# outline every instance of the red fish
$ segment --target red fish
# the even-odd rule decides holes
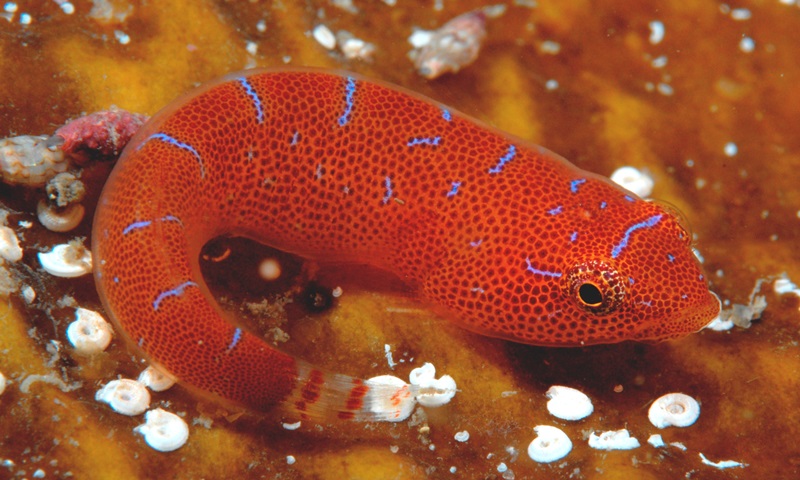
[[[655,341],[679,337],[699,330],[718,314],[719,306],[691,250],[691,235],[670,211],[639,198],[602,177],[581,170],[548,150],[497,130],[413,92],[354,75],[305,69],[253,71],[227,76],[175,101],[150,120],[127,146],[104,189],[95,218],[92,238],[98,290],[108,312],[130,341],[151,360],[194,389],[261,412],[281,403],[304,416],[325,415],[371,420],[387,418],[368,407],[374,396],[386,395],[358,379],[324,373],[277,350],[241,327],[215,303],[200,273],[199,252],[207,241],[222,234],[245,236],[306,258],[367,263],[401,276],[426,302],[463,327],[484,335],[535,345],[576,346],[632,340]]]

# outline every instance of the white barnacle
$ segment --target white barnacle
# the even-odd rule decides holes
[[[375,46],[372,44],[356,37],[348,31],[341,30],[336,33],[337,43],[341,51],[347,59],[370,60],[375,51]]]
[[[593,404],[587,395],[575,389],[568,387],[555,385],[550,387],[545,395],[550,399],[547,404],[548,411],[557,418],[574,421],[582,419],[590,415],[593,411]]]
[[[138,382],[141,383],[153,391],[158,392],[164,391],[172,387],[176,382],[175,378],[167,372],[163,371],[152,365],[151,365],[141,372],[138,378]]]
[[[652,446],[656,448],[661,448],[666,446],[666,444],[663,440],[662,436],[659,434],[654,434],[649,436],[647,442]]]
[[[457,16],[445,24],[438,30],[431,32],[415,32],[408,40],[414,47],[409,56],[420,74],[429,79],[435,78],[447,72],[456,72],[476,59],[486,35],[486,15],[484,11],[476,10]]]
[[[695,423],[699,416],[700,412],[700,407],[698,403],[694,398],[682,393],[669,393],[655,400],[648,411],[648,416],[651,423],[658,428],[664,428],[669,426],[686,427]]]
[[[649,42],[654,45],[660,43],[663,39],[665,35],[665,27],[662,21],[655,20],[648,23],[648,27],[649,25],[650,31]]]
[[[637,448],[641,445],[635,437],[631,437],[629,432],[625,429],[621,429],[614,431],[608,431],[602,432],[598,435],[592,432],[588,441],[588,445],[592,448],[602,450],[627,450]]]
[[[69,166],[69,160],[60,149],[51,150],[47,143],[49,136],[20,136],[0,139],[0,178],[5,183],[13,185],[23,185],[29,187],[36,187],[43,186],[47,181],[58,173],[66,171]]]
[[[78,242],[69,242],[71,243],[57,245],[49,252],[40,252],[38,255],[39,261],[45,271],[57,277],[70,278],[76,277],[91,273],[92,269],[92,261],[91,252]]]
[[[85,207],[80,204],[72,204],[63,208],[56,208],[51,206],[44,200],[40,200],[37,206],[37,217],[42,225],[50,231],[59,232],[64,232],[69,231],[77,227],[83,219],[85,214]]]
[[[290,430],[291,431],[296,430],[301,427],[302,423],[301,421],[299,421],[292,423],[288,423],[286,422],[282,423],[282,427],[286,430]]]
[[[786,273],[783,273],[779,279],[775,280],[773,287],[775,293],[779,295],[790,293],[795,295],[800,296],[800,289],[796,284],[791,281]],[[800,217],[800,211],[798,215]]]
[[[642,198],[646,198],[651,195],[654,185],[654,180],[646,173],[630,166],[623,166],[614,171],[610,177],[613,182],[634,193]]]
[[[36,297],[36,292],[30,285],[24,285],[21,290],[21,295],[26,304],[30,305],[35,301]]]
[[[409,382],[415,389],[416,398],[420,405],[427,407],[437,407],[448,403],[455,395],[457,388],[456,384],[453,378],[448,375],[444,375],[438,379],[434,377],[436,372],[434,365],[426,362],[423,366],[412,370],[410,374],[410,378]]]
[[[531,459],[540,463],[551,463],[564,457],[572,450],[572,442],[564,432],[558,428],[552,426],[542,425],[534,427],[537,437],[528,445],[528,454]]]
[[[316,26],[312,32],[312,35],[315,40],[327,50],[333,50],[336,46],[336,38],[334,34],[328,27],[322,24]]]
[[[0,226],[0,258],[13,263],[18,261],[23,257],[23,252],[20,246],[18,238],[15,232],[10,228],[6,226]]]
[[[101,388],[95,395],[95,400],[107,403],[116,412],[124,415],[133,416],[138,415],[146,411],[150,403],[150,395],[145,386],[135,380],[127,379],[121,379],[117,380],[113,380]]]
[[[75,312],[75,320],[67,327],[66,334],[68,340],[78,353],[89,355],[99,353],[103,351],[108,347],[113,335],[113,330],[110,324],[97,312],[81,308],[77,308]]]
[[[152,448],[161,452],[168,452],[173,451],[183,446],[188,439],[189,432],[187,423],[177,415],[159,408],[148,411],[145,415],[145,423],[134,428],[134,432],[143,435],[145,442]]]

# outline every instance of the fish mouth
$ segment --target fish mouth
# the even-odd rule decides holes
[[[718,295],[712,291],[709,291],[709,293],[715,300],[716,298],[717,304],[716,309],[714,315],[700,328],[702,329],[706,327],[713,322],[718,319],[722,309],[722,304],[720,299]]]
[[[677,317],[668,321],[660,322],[642,329],[636,333],[635,339],[640,342],[653,344],[686,336],[699,331],[703,329],[718,317],[722,306],[719,296],[709,290],[707,299],[700,304],[687,308]]]

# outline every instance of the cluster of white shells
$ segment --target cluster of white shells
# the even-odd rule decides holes
[[[134,428],[134,432],[143,435],[145,442],[152,448],[158,451],[165,452],[176,450],[185,444],[188,439],[189,431],[187,423],[179,416],[159,408],[149,410],[151,398],[146,385],[154,391],[162,391],[174,384],[174,379],[151,366],[141,373],[139,381],[130,379],[119,379],[110,381],[96,392],[95,400],[107,403],[112,410],[123,415],[134,416],[145,414],[145,423]]]
[[[409,417],[417,404],[424,407],[435,408],[448,403],[455,395],[458,389],[454,380],[449,374],[436,379],[436,368],[430,363],[425,363],[423,366],[412,370],[408,383],[397,377],[389,375],[384,375],[371,378],[366,382],[370,387],[370,393],[365,400],[368,409],[374,416],[375,420],[399,422]]]
[[[682,427],[690,426],[697,420],[700,411],[698,402],[688,395],[680,393],[670,393],[659,398],[651,405],[648,417],[656,428],[664,428],[669,426]],[[588,417],[593,411],[593,405],[588,396],[573,388],[562,386],[552,386],[546,393],[548,398],[547,409],[554,416],[562,420],[577,421]],[[547,463],[556,461],[566,456],[572,450],[572,443],[567,435],[559,428],[548,425],[537,425],[534,429],[537,435],[528,448],[528,456],[536,462]],[[625,429],[598,432],[591,431],[588,441],[589,447],[602,450],[622,450],[638,448],[641,443]],[[665,446],[659,435],[652,435],[647,442],[656,447]]]
[[[356,37],[348,31],[341,30],[334,34],[325,24],[319,24],[311,32],[314,39],[327,50],[333,50],[338,46],[343,55],[348,59],[371,60],[375,50],[375,45]]]
[[[77,177],[67,172],[71,161],[59,148],[53,148],[48,144],[50,136],[20,136],[0,139],[0,181],[13,185],[21,185],[33,188],[39,188],[47,185],[48,190],[69,190],[77,185],[81,193],[70,199],[58,198],[58,205],[53,205],[41,199],[37,207],[37,215],[42,225],[51,231],[65,232],[76,228],[84,218],[85,208],[80,203],[83,197],[83,186]]]
[[[168,389],[175,383],[175,379],[153,367],[149,367],[136,379],[113,379],[96,392],[95,400],[106,403],[115,412],[130,416],[145,414],[145,422],[134,429],[155,450],[166,452],[176,450],[186,443],[189,434],[188,425],[180,416],[158,408],[148,411],[151,399],[148,389],[159,392]],[[367,382],[375,393],[369,399],[371,411],[381,420],[401,421],[409,417],[416,404],[426,407],[437,407],[448,403],[458,390],[455,382],[448,374],[436,379],[436,368],[428,362],[412,371],[408,383],[396,377],[387,375],[372,378]],[[66,170],[67,163],[61,154],[46,147],[45,137],[19,137],[0,141],[0,174],[7,183],[41,186],[55,175]],[[99,313],[78,307],[73,321],[67,328],[67,338],[78,353],[89,355],[98,354],[106,349],[113,337],[113,328]],[[37,254],[44,271],[56,276],[69,278],[89,274],[92,270],[92,255],[79,241],[54,246],[51,251]],[[648,412],[649,421],[658,428],[691,426],[697,420],[700,410],[698,402],[691,397],[681,393],[670,393],[654,401]],[[588,396],[576,389],[556,385],[547,390],[547,409],[554,417],[569,421],[578,421],[592,415],[594,408]],[[534,429],[536,436],[527,448],[528,456],[536,462],[549,463],[564,458],[572,449],[573,444],[565,432],[551,425],[536,425]],[[51,231],[62,232],[75,228],[84,218],[85,208],[77,203],[61,208],[53,207],[43,200],[38,203],[37,214],[40,222]],[[638,448],[640,443],[626,429],[589,434],[588,445],[592,448],[606,450]],[[652,193],[653,181],[650,176],[631,167],[623,167],[612,175],[611,179],[641,197],[647,197]],[[15,232],[7,226],[0,226],[0,258],[10,262],[20,261],[23,253]],[[317,27],[313,37],[328,48],[334,48],[336,40],[328,29]],[[463,17],[476,24],[474,56],[479,48],[483,18],[474,15]],[[280,276],[280,266],[263,265],[266,277]],[[469,432],[465,430],[455,434],[454,439],[464,443],[470,438]],[[659,435],[652,435],[647,442],[658,447],[665,445]],[[0,372],[0,395],[6,389],[6,377]],[[32,152],[36,152],[38,161],[29,161]],[[285,426],[289,429],[300,427],[299,423]]]
[[[0,178],[3,182],[14,185],[23,185],[33,187],[43,186],[48,180],[57,174],[66,171],[69,166],[69,161],[61,150],[55,149],[51,150],[47,144],[48,136],[20,136],[0,139]]]
[[[455,396],[457,388],[456,384],[453,378],[448,375],[444,375],[440,378],[436,378],[436,370],[433,364],[426,363],[421,367],[413,369],[410,373],[409,383],[416,388],[416,399],[419,404],[425,407],[438,407],[448,403]]]
[[[563,420],[577,421],[589,416],[594,410],[593,404],[587,395],[573,388],[555,385],[550,387],[546,393],[548,399],[547,408],[550,414]],[[572,449],[572,442],[564,431],[554,426],[548,425],[538,425],[533,428],[537,436],[529,445],[527,451],[530,458],[537,462],[544,463],[550,463],[565,457]]]
[[[140,375],[138,380],[121,378],[110,381],[96,392],[94,400],[108,404],[113,411],[126,416],[137,416],[146,412],[150,406],[151,398],[148,388],[154,391],[162,391],[171,387],[175,382],[174,378],[150,365]],[[113,328],[99,313],[83,308],[76,308],[75,319],[67,328],[67,338],[77,352],[84,355],[95,355],[105,351],[113,336]],[[146,443],[158,451],[173,451],[186,443],[188,436],[188,427],[185,421],[176,415],[156,408],[145,413],[145,423],[135,428],[134,431],[143,435]]]

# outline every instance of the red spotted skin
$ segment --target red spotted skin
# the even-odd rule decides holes
[[[316,400],[324,380],[316,370],[302,374],[298,362],[236,326],[213,300],[200,274],[198,259],[202,245],[221,234],[246,236],[306,258],[367,263],[399,275],[449,319],[477,333],[535,345],[570,346],[635,340],[654,341],[677,337],[699,330],[718,313],[719,303],[709,290],[690,248],[690,236],[672,214],[655,204],[641,200],[603,178],[581,170],[549,151],[493,129],[421,96],[361,77],[318,70],[270,70],[233,74],[178,100],[154,117],[129,144],[105,187],[94,222],[93,241],[97,285],[106,308],[130,340],[152,360],[195,388],[260,411],[294,397],[301,411]],[[338,416],[349,419],[365,393],[359,382],[341,398],[350,405]]]

